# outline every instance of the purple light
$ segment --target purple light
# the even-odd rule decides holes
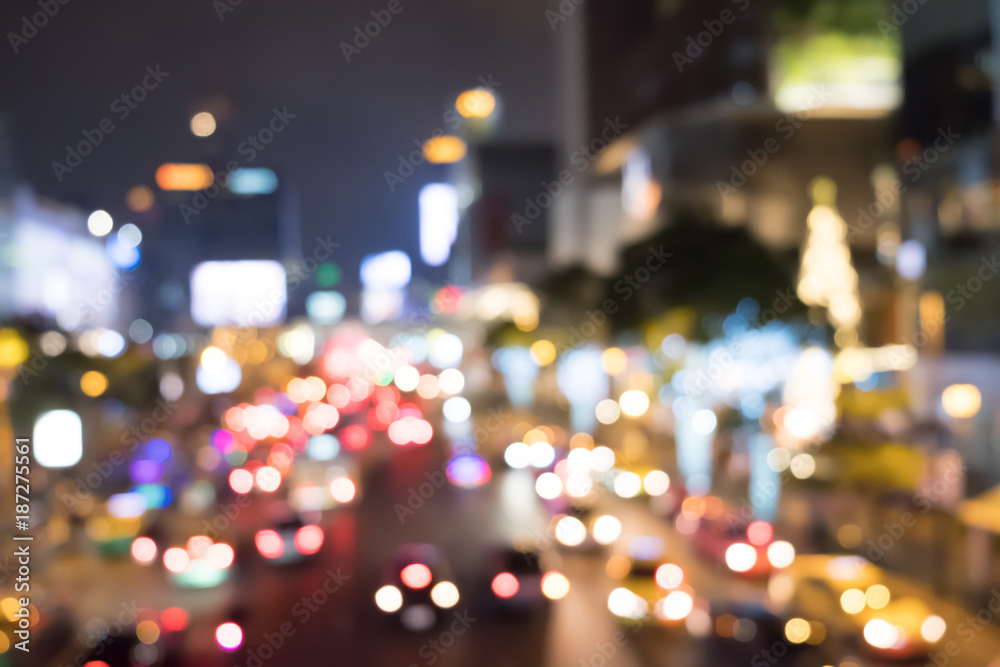
[[[449,463],[447,469],[447,477],[452,484],[465,488],[472,488],[481,486],[491,479],[491,471],[489,466],[483,458],[473,454],[463,454],[453,458]]]
[[[224,454],[230,453],[235,447],[234,440],[231,432],[223,429],[216,429],[211,435],[211,441],[214,447]]]
[[[153,460],[140,459],[133,462],[130,467],[130,474],[133,480],[138,484],[151,484],[156,482],[163,476],[163,467],[161,463]]]
[[[274,396],[272,403],[283,415],[288,416],[294,415],[298,410],[298,405],[293,402],[287,395],[286,393],[279,393]]]

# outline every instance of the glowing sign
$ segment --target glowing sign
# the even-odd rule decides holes
[[[436,164],[445,164],[457,162],[465,156],[467,151],[467,147],[465,142],[460,137],[446,135],[429,139],[423,144],[423,154],[428,162]]]
[[[421,259],[430,266],[440,266],[448,260],[451,247],[456,237],[459,221],[458,193],[454,186],[441,183],[431,183],[421,189],[418,197],[419,211],[420,247]]]
[[[35,423],[33,434],[33,444],[35,460],[42,466],[50,468],[61,468],[73,466],[82,459],[82,423],[79,415],[71,410],[53,410],[42,414]]]
[[[243,260],[239,261],[211,261],[198,264],[191,273],[191,318],[201,326],[232,324],[239,326],[269,326],[279,323],[284,319],[287,299],[285,270],[279,262],[268,260]]]
[[[409,283],[411,276],[411,262],[407,254],[402,251],[394,250],[373,255],[369,255],[363,258],[360,269],[360,278],[365,288],[372,290],[396,290],[401,289]]]
[[[278,180],[276,175],[272,170],[264,168],[241,168],[232,172],[228,188],[232,193],[243,195],[272,194],[278,188]]]
[[[198,191],[209,187],[214,181],[214,176],[210,167],[203,164],[189,164],[167,163],[160,166],[156,171],[155,178],[157,184],[162,190],[189,191]]]
[[[315,322],[322,324],[333,324],[341,320],[346,310],[346,298],[338,291],[317,291],[310,294],[306,300],[306,310],[310,318]]]

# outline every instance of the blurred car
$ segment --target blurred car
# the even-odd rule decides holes
[[[486,578],[490,591],[488,595],[493,602],[490,606],[503,611],[522,612],[527,611],[544,599],[541,586],[542,572],[540,561],[543,555],[538,551],[534,550],[521,551],[513,547],[503,547],[494,550],[487,559]]]
[[[708,609],[701,626],[691,631],[705,637],[707,657],[716,665],[739,661],[747,664],[790,665],[800,664],[802,652],[810,651],[818,653],[822,650],[803,643],[792,643],[786,640],[785,632],[786,620],[771,611],[761,603],[743,600],[713,598],[707,605]],[[805,664],[824,664],[835,661],[831,660],[810,660]]]
[[[773,539],[773,530],[770,524],[764,521],[747,522],[723,515],[715,519],[702,518],[693,536],[693,544],[700,555],[718,564],[723,564],[732,571],[745,577],[761,577],[771,574],[775,569],[786,567],[795,559],[795,549],[790,543]]]
[[[664,543],[662,539],[649,536],[641,536],[630,539],[626,551],[613,554],[607,562],[606,571],[613,578],[619,580],[619,584],[608,597],[608,609],[623,622],[632,624],[654,622],[667,627],[681,626],[695,608],[695,598],[690,587],[684,584],[684,573],[681,567],[664,560]]]
[[[941,601],[927,599],[921,590],[899,577],[893,577],[860,556],[801,555],[781,576],[775,589],[785,589],[789,610],[800,615],[807,621],[822,621],[826,628],[855,638],[860,646],[880,658],[895,660],[920,659],[940,646],[947,629],[947,622],[933,611],[944,605]]]
[[[382,585],[375,594],[376,605],[383,613],[395,615],[403,627],[414,632],[430,629],[442,618],[444,610],[450,609],[458,603],[459,593],[457,586],[452,582],[450,567],[438,548],[428,544],[409,544],[400,548],[395,556],[385,565]]]
[[[268,561],[277,564],[291,564],[303,561],[319,552],[325,540],[324,530],[318,525],[304,522],[297,513],[280,512],[278,517],[274,519],[270,527],[259,530],[255,535],[254,540],[258,553]]]

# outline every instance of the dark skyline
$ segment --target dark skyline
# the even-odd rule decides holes
[[[18,177],[43,195],[87,209],[104,208],[122,222],[151,223],[125,208],[125,191],[137,184],[153,185],[155,168],[163,162],[207,160],[273,168],[299,193],[304,251],[308,254],[310,238],[331,233],[340,244],[347,277],[356,281],[358,260],[366,253],[398,248],[408,251],[419,274],[416,196],[420,186],[434,179],[435,168],[425,165],[390,191],[384,172],[397,169],[399,159],[438,129],[453,130],[445,113],[459,91],[480,85],[480,79],[495,82],[503,110],[497,137],[512,141],[551,140],[555,123],[553,100],[555,34],[545,16],[546,6],[521,0],[500,5],[423,0],[400,0],[393,15],[383,0],[330,7],[302,0],[276,4],[244,0],[239,4],[206,0],[136,5],[59,3],[51,0],[51,18],[33,34],[22,18],[42,11],[37,1],[8,4],[0,13],[4,34],[4,98],[0,106],[12,129]],[[245,141],[267,125],[277,108],[295,117],[263,150],[250,150]],[[66,146],[85,140],[84,132],[102,134],[100,144],[69,173],[52,163],[68,164]],[[220,123],[210,138],[196,138],[188,129],[192,114],[211,108]],[[357,53],[355,28],[373,20],[373,10],[387,24]]]

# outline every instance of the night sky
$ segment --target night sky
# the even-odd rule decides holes
[[[244,0],[218,17],[225,0],[110,2],[70,0],[15,54],[9,33],[22,31],[22,17],[40,11],[36,2],[5,2],[0,14],[4,35],[0,105],[12,131],[20,176],[42,194],[89,208],[105,208],[116,217],[116,226],[130,219],[123,196],[133,184],[153,185],[154,168],[166,161],[241,158],[236,149],[247,136],[265,126],[276,107],[297,116],[250,166],[271,166],[300,191],[304,249],[322,232],[341,244],[341,262],[352,278],[363,253],[402,247],[418,259],[417,191],[433,177],[433,168],[425,166],[390,193],[383,172],[397,168],[399,154],[411,151],[437,128],[449,129],[443,114],[459,91],[478,85],[478,77],[492,74],[503,106],[500,137],[512,140],[550,140],[555,123],[553,87],[555,40],[544,14],[549,5],[525,0],[494,2],[443,0],[400,0],[403,9],[347,64],[339,43],[354,40],[355,27],[372,20],[371,10],[385,10],[389,0],[344,3]],[[58,181],[51,162],[65,160],[65,144],[75,144],[108,117],[116,127],[78,167]],[[170,74],[122,119],[124,106],[113,102],[142,82],[148,65]],[[215,110],[220,127],[212,137],[200,139],[189,133],[189,117],[203,109]]]

